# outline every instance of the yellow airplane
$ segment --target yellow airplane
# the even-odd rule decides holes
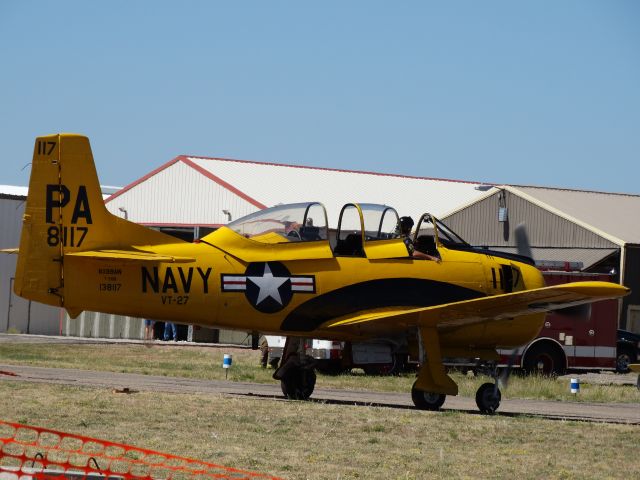
[[[105,208],[88,139],[82,135],[58,134],[36,138],[15,281],[15,293],[28,299],[65,308],[73,319],[85,310],[173,321],[178,323],[275,333],[289,337],[281,363],[274,375],[288,398],[305,399],[312,394],[316,379],[312,360],[305,355],[302,338],[324,338],[364,345],[385,345],[393,352],[416,352],[421,366],[411,392],[414,404],[421,409],[438,410],[448,395],[457,395],[458,387],[444,370],[442,358],[459,357],[497,361],[496,348],[517,347],[532,340],[541,328],[547,311],[627,295],[629,288],[605,282],[584,282],[548,287],[529,257],[473,248],[431,215],[422,215],[412,239],[416,250],[430,254],[430,260],[409,255],[408,240],[398,235],[399,219],[395,209],[384,205],[348,204],[341,209],[337,231],[329,231],[325,207],[317,202],[282,205],[262,210],[224,226],[192,244],[112,215]],[[495,412],[501,400],[497,382],[482,385],[475,398],[482,412]]]

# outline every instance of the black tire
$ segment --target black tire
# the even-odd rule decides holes
[[[307,400],[312,395],[316,381],[316,375],[313,369],[292,368],[281,381],[281,389],[286,398],[294,400]]]
[[[485,383],[476,391],[476,403],[481,413],[492,414],[498,409],[501,399],[501,394],[500,390],[496,388],[495,384],[491,383]]]
[[[414,381],[411,392],[412,400],[416,408],[423,410],[427,410],[434,411],[439,410],[444,403],[447,395],[437,393],[427,392],[416,389]]]
[[[530,374],[538,374],[550,376],[553,375],[561,375],[565,373],[566,369],[566,362],[564,353],[556,344],[548,343],[538,343],[532,346],[525,354],[523,362],[523,370]]]
[[[629,364],[633,363],[633,353],[632,349],[627,346],[623,346],[617,348],[616,367],[616,373],[627,373],[630,371]]]

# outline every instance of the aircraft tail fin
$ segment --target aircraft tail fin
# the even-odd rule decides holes
[[[88,138],[84,136],[73,134],[56,134],[37,138],[35,142],[29,189],[23,221],[14,288],[17,295],[46,304],[64,306],[64,256],[68,253],[107,249],[129,249],[133,245],[152,245],[176,239],[112,215],[105,207]]]

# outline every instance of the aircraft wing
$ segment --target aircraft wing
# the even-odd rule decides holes
[[[365,331],[369,328],[379,331],[387,326],[391,330],[396,329],[398,324],[424,326],[436,326],[441,330],[479,323],[489,322],[560,309],[606,299],[618,298],[628,294],[631,290],[621,285],[605,282],[575,282],[560,285],[468,300],[435,306],[397,310],[378,311],[352,316],[348,318],[342,317],[324,326],[330,329],[342,329],[349,330],[356,325],[360,331]]]
[[[182,263],[190,263],[195,261],[195,258],[189,257],[183,257],[171,255],[166,255],[136,250],[98,250],[94,251],[88,251],[69,253],[65,253],[65,256],[89,258],[98,260],[128,262],[159,262]]]

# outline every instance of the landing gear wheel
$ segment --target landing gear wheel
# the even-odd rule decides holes
[[[316,381],[316,375],[313,369],[292,368],[281,381],[281,389],[286,398],[297,400],[307,400],[313,392]]]
[[[480,412],[488,414],[493,414],[499,407],[501,399],[501,393],[494,383],[484,383],[477,391],[475,399]]]
[[[424,410],[429,410],[434,411],[439,409],[444,403],[447,395],[437,393],[427,392],[420,390],[416,389],[415,382],[412,387],[411,394],[414,405],[419,409]]]
[[[616,361],[616,371],[619,373],[628,373],[630,370],[629,366],[632,362],[633,352],[629,349],[623,347],[618,349]]]

